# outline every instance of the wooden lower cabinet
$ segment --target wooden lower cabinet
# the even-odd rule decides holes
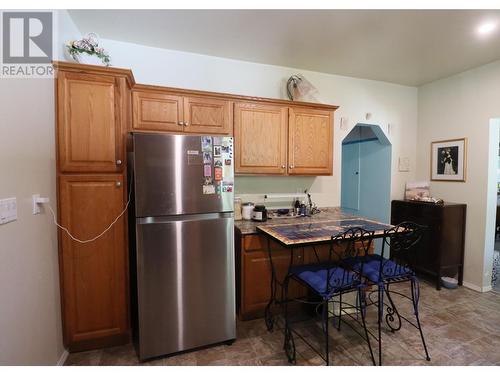
[[[126,220],[123,216],[109,231],[100,238],[90,243],[82,244],[72,240],[65,232],[60,231],[59,251],[61,275],[61,292],[64,338],[65,346],[71,351],[93,349],[123,343],[129,340],[128,278],[128,266],[126,240]],[[59,175],[59,220],[76,238],[87,239],[98,234],[112,222],[124,208],[126,196],[123,175]]]
[[[238,315],[241,320],[247,320],[262,317],[269,301],[271,290],[271,267],[267,247],[267,241],[264,236],[257,234],[242,235],[237,228],[235,231],[237,268],[237,287]],[[293,253],[293,264],[296,265],[317,263],[317,255],[321,261],[329,261],[330,244],[314,246],[315,251],[311,248],[294,248]],[[286,275],[290,264],[291,249],[282,247],[275,242],[271,242],[274,266],[277,279],[282,281]],[[300,298],[309,297],[308,288],[291,279],[289,286],[289,295],[293,298]],[[338,254],[343,251],[344,247],[337,247],[333,252]],[[373,254],[374,248],[372,243],[368,251]],[[280,286],[277,291],[279,298]]]
[[[240,278],[239,283],[240,289],[239,318],[244,320],[262,317],[266,306],[269,301],[271,288],[271,268],[267,248],[267,242],[264,237],[260,235],[253,234],[241,236],[241,251]],[[272,244],[273,258],[277,279],[282,281],[286,275],[290,262],[291,250],[282,248],[275,244]],[[291,280],[289,290],[290,297],[298,298],[306,295],[306,288]],[[303,264],[303,258],[304,254],[302,249],[296,249],[293,251],[294,257],[293,264],[298,265]]]

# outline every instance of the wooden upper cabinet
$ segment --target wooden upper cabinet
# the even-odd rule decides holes
[[[114,339],[119,342],[128,336],[128,284],[127,255],[125,238],[126,232],[125,218],[121,217],[113,227],[100,238],[90,243],[82,244],[71,240],[66,233],[60,231],[60,260],[63,308],[63,319],[65,343],[71,351],[99,346],[95,343],[106,339],[109,344]],[[123,175],[59,175],[59,215],[61,223],[75,236],[81,239],[88,239],[97,235],[113,221],[124,208],[126,199]]]
[[[133,91],[132,95],[133,105],[133,130],[161,131],[182,132],[183,128],[182,118],[183,114],[183,98],[180,96],[153,92]]]
[[[235,163],[235,173],[246,174],[268,174],[281,175],[286,174],[288,110],[288,107],[245,102],[235,103],[234,110]]]
[[[58,148],[59,170],[63,172],[116,172],[121,170],[123,166],[123,143],[121,122],[123,121],[122,104],[124,100],[126,81],[122,79],[111,76],[59,71],[58,76],[57,94],[58,108],[57,112],[58,120]]]
[[[333,112],[315,109],[293,107],[289,109],[289,138],[288,161],[288,174],[293,175],[332,175],[333,153]]]
[[[184,114],[183,119],[184,127],[184,131],[190,133],[213,134],[232,134],[231,102],[227,100],[216,99],[201,97],[185,97],[183,102]]]

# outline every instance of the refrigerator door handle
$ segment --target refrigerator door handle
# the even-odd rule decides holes
[[[155,224],[168,223],[178,221],[198,221],[219,219],[228,218],[234,218],[234,212],[223,212],[221,213],[193,214],[185,215],[160,216],[156,217],[145,217],[136,219],[136,223],[140,225],[145,224]]]

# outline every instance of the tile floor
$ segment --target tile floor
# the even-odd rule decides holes
[[[500,295],[492,292],[481,293],[462,287],[458,289],[437,291],[431,284],[422,281],[420,306],[421,318],[430,354],[432,358],[431,363],[425,360],[422,346],[418,331],[406,323],[399,332],[393,333],[385,329],[383,335],[383,349],[384,365],[500,365]],[[282,346],[283,342],[282,330],[276,329],[272,332],[267,332],[263,319],[237,323],[238,340],[231,346],[222,345],[198,351],[146,362],[141,365],[288,365]],[[366,344],[348,327],[344,325],[340,331],[331,329],[331,345],[334,365],[370,365],[371,363]],[[132,346],[128,345],[94,351],[70,354],[65,365],[140,365]],[[295,338],[297,353],[297,365],[324,365],[322,359],[299,339]],[[308,330],[309,338],[317,343],[321,338],[321,331],[317,326]],[[401,311],[410,311],[411,306],[399,300],[395,302]],[[373,317],[376,311],[369,311],[369,327],[373,330],[376,326]]]

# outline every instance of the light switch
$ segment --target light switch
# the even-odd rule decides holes
[[[13,198],[9,198],[0,200],[0,224],[4,224],[13,221],[17,220],[17,201],[15,197]]]
[[[346,117],[341,117],[340,122],[340,129],[343,130],[347,130],[349,125],[349,119]]]
[[[408,157],[400,157],[399,160],[399,171],[402,172],[409,172],[410,170],[410,161]]]

